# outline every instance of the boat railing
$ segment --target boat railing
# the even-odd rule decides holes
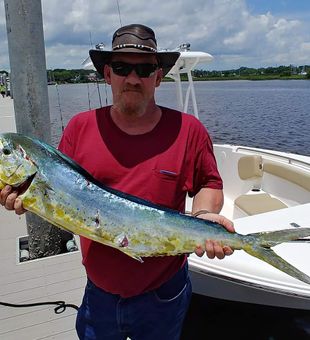
[[[263,156],[265,155],[266,156],[273,160],[277,160],[282,162],[283,163],[291,165],[301,166],[306,168],[306,169],[310,171],[310,156],[309,158],[308,156],[309,160],[298,159],[297,160],[296,155],[289,156],[288,154],[281,153],[283,152],[276,153],[273,151],[264,150],[251,148],[242,146],[238,146],[235,151],[238,152],[246,151],[248,153],[259,154]],[[302,158],[306,158],[305,156],[301,156]]]

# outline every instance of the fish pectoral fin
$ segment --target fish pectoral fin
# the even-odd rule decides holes
[[[138,262],[142,263],[144,262],[142,258],[139,256],[131,252],[130,250],[122,248],[118,248],[119,250],[123,252],[127,255],[134,259],[140,261]]]
[[[50,185],[47,181],[42,181],[44,180],[37,182],[37,186],[40,187],[42,192],[46,194],[48,193],[46,192],[55,192],[55,191]]]
[[[283,272],[299,280],[308,284],[310,284],[310,277],[296,268],[274,252],[272,249],[258,246],[257,247],[253,247],[249,248],[249,247],[242,249],[245,251],[249,254],[269,264]]]

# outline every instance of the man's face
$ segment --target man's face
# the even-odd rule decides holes
[[[113,97],[113,106],[120,110],[123,113],[131,115],[143,115],[148,105],[154,98],[155,88],[159,86],[162,78],[162,69],[157,69],[148,77],[140,77],[134,69],[126,76],[117,75],[110,66],[106,65],[104,71],[105,79],[107,83],[111,85]],[[144,64],[158,64],[156,56],[150,54],[120,53],[113,56],[112,63]]]

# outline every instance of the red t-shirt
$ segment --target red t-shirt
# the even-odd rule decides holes
[[[222,189],[222,181],[218,172],[210,138],[204,126],[193,116],[170,109],[161,107],[163,116],[153,130],[147,133],[138,135],[129,135],[118,128],[110,117],[110,107],[102,108],[81,113],[72,118],[65,130],[60,143],[59,149],[77,162],[98,180],[106,185],[132,195],[142,198],[169,208],[184,212],[186,193],[193,197],[203,187]],[[106,291],[126,297],[137,295],[156,288],[173,276],[182,266],[185,260],[184,256],[151,257],[145,258],[143,264],[133,259],[118,250],[81,237],[81,243],[83,262],[88,276],[93,283]]]

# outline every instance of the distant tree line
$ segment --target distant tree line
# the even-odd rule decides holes
[[[71,70],[63,69],[55,69],[51,70],[47,70],[47,75],[48,83],[86,83],[91,81],[95,81],[101,78],[98,73],[93,70],[77,69],[69,69]]]
[[[310,65],[298,66],[288,65],[290,66],[284,66],[261,68],[255,68],[241,67],[237,69],[226,70],[222,71],[217,71],[201,70],[203,69],[193,71],[193,77],[198,78],[205,78],[203,79],[212,78],[245,78],[249,79],[269,78],[277,78],[281,77],[285,78],[294,77],[296,78],[301,77],[310,79]]]

